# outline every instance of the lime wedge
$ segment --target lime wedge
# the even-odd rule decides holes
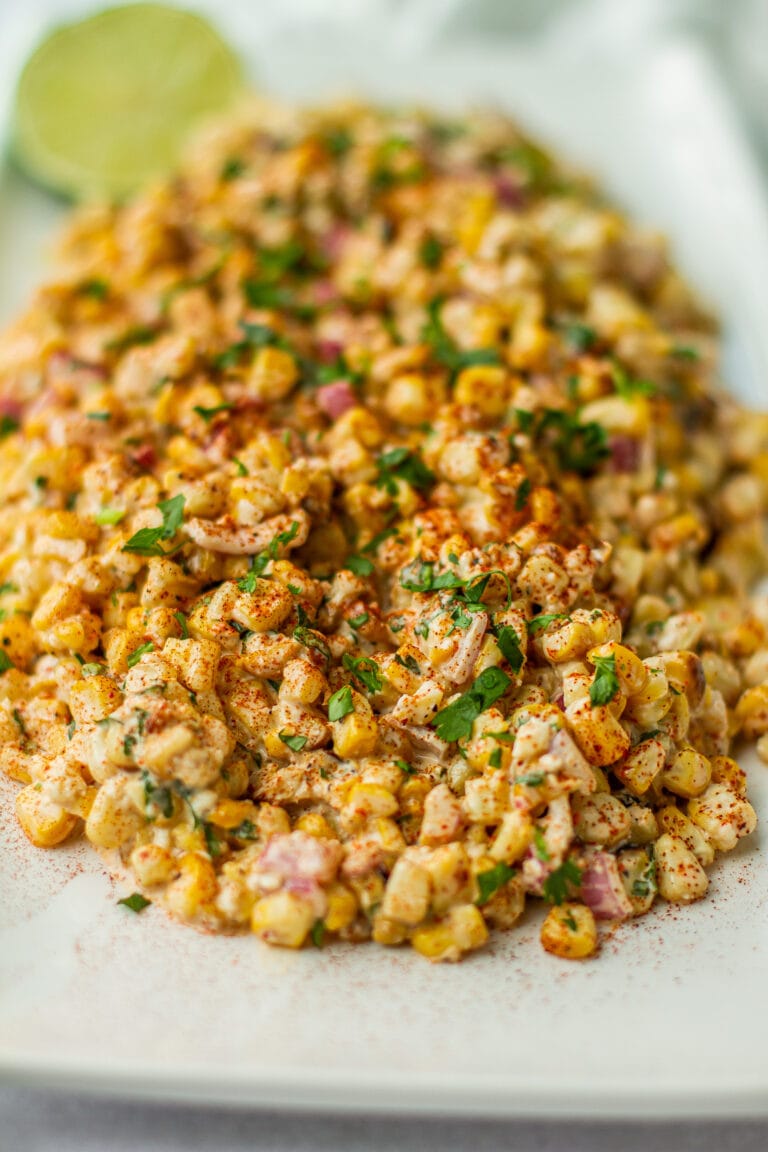
[[[174,165],[187,132],[203,117],[227,108],[242,89],[242,71],[237,57],[208,23],[196,15],[157,3],[138,3],[109,9],[85,20],[55,29],[37,48],[22,71],[17,88],[13,129],[13,148],[18,162],[31,177],[53,190],[78,199],[125,197],[148,180],[166,174]]]

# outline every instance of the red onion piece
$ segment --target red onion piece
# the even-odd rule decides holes
[[[618,473],[626,473],[635,471],[638,467],[640,456],[640,442],[633,437],[622,434],[618,434],[611,437],[610,441],[611,461],[611,471]]]
[[[300,831],[272,836],[261,855],[258,866],[261,871],[276,873],[289,882],[305,881],[326,882],[333,880],[344,852],[338,840],[322,840]]]
[[[318,405],[331,419],[337,419],[348,410],[356,405],[357,400],[349,380],[338,380],[322,386],[317,390],[316,399]]]
[[[633,910],[620,878],[617,860],[611,853],[599,851],[591,855],[582,874],[581,887],[581,899],[590,908],[597,919],[623,919],[631,915]]]

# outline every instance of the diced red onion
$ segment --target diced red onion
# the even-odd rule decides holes
[[[291,833],[271,836],[259,860],[259,870],[280,874],[285,881],[314,881],[318,883],[328,882],[335,876],[343,854],[341,844],[335,840],[319,839],[297,830]]]
[[[581,899],[590,908],[597,919],[624,919],[632,914],[633,908],[622,884],[616,858],[608,852],[598,851],[591,855],[582,873],[581,888]]]
[[[635,471],[638,467],[640,456],[640,442],[635,438],[621,433],[610,437],[611,471],[618,473],[626,473]]]
[[[319,388],[316,393],[316,400],[319,407],[332,419],[337,419],[356,404],[357,400],[350,382],[345,379],[333,381]]]

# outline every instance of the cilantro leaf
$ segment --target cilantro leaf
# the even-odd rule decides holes
[[[424,463],[419,454],[403,447],[397,447],[380,455],[377,461],[378,475],[376,482],[378,487],[383,487],[391,497],[397,495],[397,480],[405,481],[417,489],[426,489],[434,483],[436,478],[433,472]]]
[[[344,653],[342,660],[343,666],[352,673],[353,677],[359,681],[371,695],[383,691],[383,683],[377,663],[370,657],[353,657],[348,653]]]
[[[475,902],[477,906],[481,907],[488,903],[492,896],[508,882],[515,874],[515,870],[502,861],[492,868],[480,873],[476,877],[479,893]]]
[[[15,668],[15,666],[4,649],[0,647],[0,673],[3,673],[11,669]]]
[[[548,876],[543,885],[543,896],[550,903],[560,905],[568,898],[569,888],[579,889],[582,878],[582,871],[572,859],[566,859],[561,866],[556,869]]]
[[[278,734],[280,740],[294,752],[299,752],[306,746],[308,739],[306,736],[299,734],[292,734],[286,731],[280,731]]]
[[[551,613],[549,614],[541,614],[527,621],[527,630],[529,635],[533,635],[545,629],[552,623],[557,620],[564,620],[569,618],[567,615],[559,613]]]
[[[438,297],[430,302],[427,308],[428,319],[422,330],[422,336],[425,342],[430,345],[433,357],[442,365],[450,370],[453,377],[464,368],[477,365],[499,365],[503,362],[497,349],[491,347],[466,350],[459,349],[445,329],[441,317],[443,301]]]
[[[352,554],[344,561],[344,566],[355,574],[361,577],[367,577],[374,573],[374,566],[372,562],[363,556]]]
[[[186,615],[181,611],[174,611],[173,615],[181,631],[183,639],[189,639],[189,633]]]
[[[136,914],[140,913],[151,904],[151,901],[138,892],[132,894],[117,901],[117,905],[121,905],[126,907]]]
[[[419,253],[421,263],[427,268],[431,270],[438,268],[442,260],[443,252],[443,247],[440,241],[432,234],[427,234],[421,242]]]
[[[656,393],[656,385],[650,381],[631,377],[619,363],[614,361],[611,368],[611,374],[616,392],[620,397],[629,398],[635,395],[652,395]]]
[[[0,439],[4,439],[13,432],[17,431],[20,425],[18,421],[9,415],[3,415],[0,419]]]
[[[129,668],[133,668],[140,660],[143,655],[153,651],[154,649],[154,644],[151,640],[135,648],[127,657],[127,664]]]
[[[595,675],[589,690],[590,699],[593,706],[600,706],[608,704],[614,697],[619,689],[619,683],[616,671],[616,659],[614,654],[604,657],[596,656],[592,658],[596,671]]]
[[[341,719],[354,711],[351,686],[347,684],[335,692],[330,698],[328,705],[328,719],[333,722]]]
[[[471,737],[473,721],[506,691],[511,682],[508,676],[498,667],[489,667],[479,675],[470,689],[437,713],[430,723],[436,730],[439,737],[449,742]]]
[[[109,507],[102,507],[94,516],[95,522],[101,526],[114,525],[118,524],[125,516],[126,512],[120,509]]]
[[[170,554],[160,546],[159,541],[172,538],[180,528],[183,521],[185,498],[182,493],[170,499],[159,502],[157,506],[162,513],[163,521],[162,526],[155,528],[144,528],[135,533],[122,548],[121,551],[148,556],[161,556]]]
[[[224,403],[213,407],[194,406],[192,410],[202,417],[206,423],[209,423],[216,415],[225,411],[233,410],[234,406],[232,403]]]
[[[512,668],[513,672],[519,673],[523,665],[525,658],[521,649],[518,635],[511,626],[503,625],[497,635],[497,642],[502,653]]]

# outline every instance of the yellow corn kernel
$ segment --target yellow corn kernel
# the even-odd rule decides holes
[[[315,913],[311,904],[294,893],[283,890],[264,897],[254,905],[251,916],[251,930],[267,944],[295,949],[302,947],[315,921]]]
[[[8,777],[22,784],[29,784],[32,778],[29,769],[29,756],[18,747],[6,743],[2,750],[0,761],[3,770]]]
[[[592,706],[591,701],[588,697],[577,700],[568,706],[565,714],[570,728],[583,754],[592,765],[604,767],[626,756],[630,749],[631,743],[630,737],[607,706]]]
[[[38,847],[52,847],[64,841],[73,831],[77,824],[77,817],[65,812],[59,805],[52,802],[43,795],[39,784],[30,784],[20,790],[16,797],[15,805],[17,818],[24,832],[32,843]]]
[[[275,401],[283,399],[291,392],[299,377],[299,371],[295,360],[291,354],[281,349],[273,347],[264,347],[259,350],[255,358],[249,375],[248,388],[250,393],[260,400]]]
[[[504,815],[489,849],[490,856],[496,861],[512,864],[519,860],[525,853],[531,841],[533,834],[533,823],[528,815],[516,809],[512,810]]]
[[[436,847],[424,862],[424,866],[428,872],[432,882],[432,893],[431,904],[433,912],[439,916],[445,914],[451,906],[460,901],[467,901],[471,896],[471,874],[469,858],[463,844],[455,842]]]
[[[561,663],[582,658],[594,643],[593,629],[585,621],[571,621],[545,635],[542,641],[542,648],[545,656],[551,663]]]
[[[567,902],[557,906],[552,907],[541,926],[540,939],[545,950],[559,957],[569,959],[583,959],[592,955],[596,951],[598,941],[596,924],[592,911],[585,905],[573,902]]]
[[[383,850],[388,853],[399,854],[405,850],[406,842],[398,825],[394,820],[387,818],[378,818],[375,823],[375,830],[379,841]]]
[[[379,785],[371,783],[358,782],[352,785],[347,794],[345,804],[345,813],[352,817],[362,821],[368,820],[372,817],[388,817],[394,815],[398,809],[398,800],[389,790]]]
[[[96,675],[73,683],[70,689],[69,704],[73,717],[78,724],[101,720],[119,707],[123,698],[122,693],[113,680],[105,675]]]
[[[710,785],[703,794],[690,800],[687,805],[687,811],[691,820],[703,830],[718,851],[730,851],[735,847],[739,839],[753,832],[756,826],[756,815],[754,809],[750,803],[736,794],[723,784],[717,783]]]
[[[444,387],[441,380],[416,372],[409,372],[396,375],[389,384],[384,399],[384,406],[387,413],[393,420],[410,427],[417,427],[430,419],[443,399]]]
[[[326,929],[331,932],[340,932],[349,926],[357,916],[358,906],[355,894],[346,886],[339,882],[333,882],[326,891],[327,903],[327,909],[324,919]]]
[[[182,856],[178,864],[179,874],[169,885],[166,891],[166,898],[169,909],[174,913],[184,919],[190,919],[213,901],[217,890],[217,878],[210,860],[194,852],[190,852]]]
[[[374,919],[372,929],[372,939],[378,944],[385,946],[396,946],[402,943],[407,939],[408,929],[403,923],[390,919],[379,912]]]
[[[476,949],[484,945],[488,937],[488,930],[481,913],[473,904],[464,904],[453,908],[444,919],[416,930],[411,937],[412,946],[422,955],[433,962],[452,961],[459,960],[464,952]]]
[[[665,833],[655,842],[656,877],[659,893],[666,900],[677,903],[690,903],[700,898],[706,893],[708,886],[708,877],[694,854],[681,838]]]
[[[216,641],[201,639],[178,639],[169,636],[162,647],[162,655],[172,666],[181,682],[193,692],[204,692],[213,690],[215,683],[221,650]]]
[[[720,783],[725,785],[733,792],[741,798],[745,798],[747,791],[747,776],[735,760],[727,756],[716,756],[711,761],[711,779],[713,783]]]
[[[459,374],[455,385],[453,399],[456,404],[472,406],[478,409],[483,417],[498,418],[506,411],[509,393],[509,380],[507,372],[503,367],[491,365],[477,365],[463,369]]]
[[[172,759],[191,748],[195,742],[195,735],[191,729],[182,724],[175,724],[145,738],[142,751],[142,760],[150,770],[163,775],[165,770]]]
[[[0,621],[0,648],[18,668],[26,668],[34,657],[37,646],[37,636],[28,618],[19,614],[14,614]]]
[[[54,624],[78,612],[82,606],[82,597],[79,589],[62,582],[55,582],[44,594],[31,618],[32,626],[38,630],[47,630]]]
[[[99,527],[90,519],[83,517],[72,511],[59,510],[47,513],[40,527],[41,534],[57,539],[66,540],[80,539],[92,543],[99,538]]]
[[[736,707],[736,717],[745,736],[750,740],[754,740],[768,732],[768,681],[746,691],[739,700]]]
[[[128,672],[127,658],[142,641],[142,633],[137,634],[121,627],[114,627],[104,634],[103,641],[103,647],[109,670],[113,676],[123,676]]]
[[[595,421],[602,425],[608,432],[638,437],[646,434],[650,426],[650,408],[647,400],[641,396],[626,398],[614,395],[601,398],[588,404],[581,410],[580,423],[587,424]]]
[[[700,795],[708,787],[711,777],[711,768],[709,760],[693,748],[684,748],[676,756],[672,764],[663,774],[663,781],[664,787],[675,794],[684,798],[689,798]]]
[[[295,823],[294,828],[319,839],[336,839],[336,834],[322,813],[316,812],[308,812],[301,815]]]
[[[347,715],[340,720],[332,723],[333,735],[333,744],[336,755],[343,759],[364,757],[373,754],[376,748],[378,740],[378,729],[376,721],[373,716],[364,716],[354,712]]]
[[[264,802],[259,807],[256,822],[260,839],[267,840],[272,836],[290,833],[290,819],[284,809]]]
[[[466,781],[463,805],[470,821],[485,824],[496,824],[502,819],[509,800],[509,788],[507,775],[502,769]]]
[[[85,824],[85,833],[88,840],[97,847],[106,848],[118,848],[132,837],[145,820],[131,803],[127,792],[128,780],[120,776],[113,776],[104,781],[96,794]]]
[[[208,821],[226,830],[231,830],[237,828],[245,822],[255,823],[258,811],[255,804],[250,801],[224,799],[219,801],[206,817]]]
[[[138,847],[131,853],[130,864],[138,882],[143,886],[149,887],[167,883],[175,877],[177,870],[177,864],[172,854],[168,849],[156,844],[146,844]]]

